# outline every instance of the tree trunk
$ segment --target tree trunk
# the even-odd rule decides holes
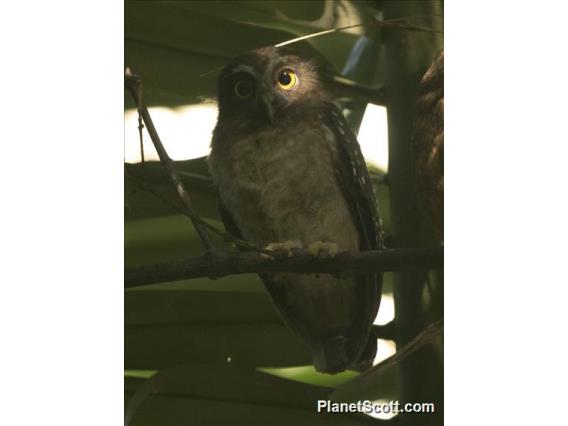
[[[413,108],[420,79],[437,55],[443,48],[443,34],[432,32],[421,32],[391,27],[385,33],[385,56],[386,70],[385,83],[387,98],[389,138],[389,175],[391,214],[393,226],[392,246],[397,247],[424,247],[439,244],[417,193],[412,153]],[[434,320],[443,316],[443,275],[441,271],[395,272],[394,279],[396,342],[398,349],[415,336]],[[400,403],[433,402],[437,411],[433,414],[401,414],[401,425],[441,425],[443,421],[443,366],[442,341],[423,349],[401,362],[398,370]],[[443,30],[443,3],[424,1],[386,1],[384,5],[384,19],[406,18],[417,15],[410,24]]]

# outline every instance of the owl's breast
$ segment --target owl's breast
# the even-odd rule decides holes
[[[219,144],[215,144],[209,159],[210,169],[224,204],[235,220],[245,238],[261,245],[288,240],[299,240],[306,244],[315,241],[334,241],[345,249],[356,249],[358,245],[358,235],[345,198],[337,182],[335,175],[333,144],[329,140],[329,134],[322,125],[305,126],[296,126],[292,129],[272,129]]]

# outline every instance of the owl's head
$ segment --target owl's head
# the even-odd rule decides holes
[[[300,111],[299,106],[304,106],[327,98],[315,61],[305,59],[293,51],[283,48],[268,47],[252,51],[236,58],[227,65],[219,78],[218,86],[219,120],[228,118],[253,120],[260,125],[271,125],[276,123],[284,117],[289,117]]]

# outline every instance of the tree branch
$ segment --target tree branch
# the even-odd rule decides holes
[[[210,224],[199,217],[196,219],[202,226],[211,232],[223,238],[224,241],[232,243],[240,249],[245,250],[255,251],[271,256],[272,252],[261,248],[253,244],[241,239]],[[153,187],[150,183],[142,180],[128,171],[126,166],[126,173],[128,178],[140,189],[149,193],[178,212],[187,216],[191,219],[188,213],[182,206],[174,203],[160,192]],[[178,171],[179,175],[187,174],[187,172]]]
[[[163,145],[153,124],[152,120],[143,100],[142,82],[140,74],[133,73],[130,68],[126,68],[125,75],[125,85],[131,94],[138,108],[139,114],[142,118],[158,154],[161,162],[182,201],[184,206],[184,210],[191,220],[207,252],[211,252],[214,248],[206,229],[198,215],[193,209],[189,195],[179,175],[176,170],[174,162],[169,156]]]
[[[395,322],[396,321],[392,320],[386,324],[382,325],[373,325],[373,331],[377,339],[390,340],[395,340]]]
[[[393,355],[385,359],[353,380],[337,387],[334,392],[330,394],[330,399],[338,401],[354,400],[363,397],[371,399],[378,397],[377,390],[377,384],[383,379],[382,375],[385,370],[400,363],[405,358],[431,343],[441,336],[443,336],[443,318],[429,325]]]
[[[431,324],[396,352],[395,354],[379,363],[371,369],[364,373],[365,376],[375,375],[387,368],[394,365],[400,361],[429,343],[439,336],[443,334],[443,318]]]
[[[151,284],[203,277],[211,277],[218,278],[229,275],[252,273],[281,272],[296,273],[328,273],[335,274],[396,271],[401,270],[424,270],[435,269],[443,267],[443,247],[370,251],[353,253],[343,252],[332,258],[325,258],[315,257],[304,250],[290,255],[274,251],[271,257],[255,252],[211,252],[199,257],[165,263],[125,268],[125,287],[129,288]]]

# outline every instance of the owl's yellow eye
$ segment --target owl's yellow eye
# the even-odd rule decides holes
[[[250,81],[244,80],[240,80],[235,84],[234,89],[235,94],[240,98],[246,99],[252,96],[254,90],[252,85]]]
[[[280,88],[284,90],[290,90],[296,86],[298,79],[295,72],[290,69],[284,69],[278,73],[277,83]]]

